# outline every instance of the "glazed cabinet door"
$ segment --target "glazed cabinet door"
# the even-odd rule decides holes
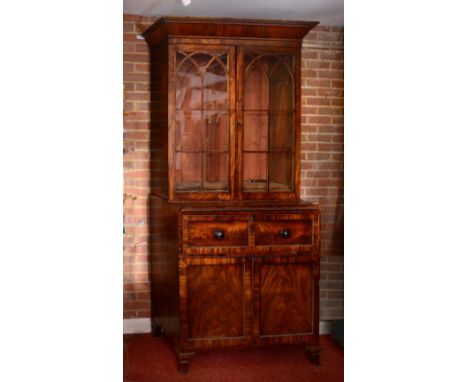
[[[195,257],[179,260],[180,268],[179,288],[180,292],[181,334],[183,346],[187,348],[197,348],[221,346],[250,345],[251,337],[251,261],[244,258],[214,258]]]
[[[245,47],[239,49],[237,58],[238,92],[237,116],[239,132],[238,146],[239,170],[239,182],[242,199],[285,199],[298,197],[299,179],[300,109],[300,50],[295,48],[290,49],[269,47]]]
[[[168,107],[169,117],[169,135],[168,139],[169,153],[169,195],[172,200],[229,200],[233,198],[234,187],[235,153],[235,49],[231,47],[211,45],[183,44],[172,44],[169,49],[169,76],[170,86]]]
[[[298,257],[279,256],[268,258],[260,258],[254,259],[253,283],[253,309],[254,313],[253,330],[253,343],[258,344],[287,343],[311,343],[318,334],[318,303],[319,293],[318,284],[319,280],[318,271],[312,261]]]

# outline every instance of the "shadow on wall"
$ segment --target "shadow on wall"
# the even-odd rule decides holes
[[[337,198],[335,204],[335,210],[333,222],[332,246],[332,250],[334,254],[339,255],[344,255],[344,187],[340,186]]]

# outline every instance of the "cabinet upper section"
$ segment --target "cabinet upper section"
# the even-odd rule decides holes
[[[143,34],[151,47],[152,191],[165,196],[170,200],[227,200],[298,199],[300,179],[300,106],[301,38],[317,23],[221,19],[161,18]]]

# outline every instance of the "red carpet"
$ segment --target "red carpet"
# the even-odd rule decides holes
[[[333,382],[343,381],[344,363],[344,351],[332,341],[329,336],[320,336],[320,342],[322,349],[320,360],[322,366],[316,367],[308,362],[304,348],[300,346],[294,346],[237,350],[210,351],[202,353],[197,353],[190,363],[188,374],[182,375],[177,372],[177,368],[175,355],[169,343],[162,338],[155,338],[148,334],[140,335],[124,336],[124,382],[234,382],[285,382],[308,381]]]

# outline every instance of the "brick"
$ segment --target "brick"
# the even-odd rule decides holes
[[[344,106],[344,99],[342,98],[333,98],[335,99],[331,99],[331,106],[335,106],[342,107]]]
[[[323,107],[318,109],[318,113],[322,115],[342,115],[343,113],[343,109],[341,108],[327,107]]]
[[[123,45],[123,52],[126,53],[131,52],[135,52],[135,48],[134,44],[133,44],[129,42],[124,42]]]
[[[321,162],[317,163],[317,168],[323,170],[327,169],[328,170],[338,170],[343,168],[343,163],[341,162]]]
[[[342,33],[331,32],[329,29],[326,33],[318,33],[317,36],[317,40],[321,41],[330,42],[341,42],[343,39],[343,37]]]
[[[343,125],[328,125],[324,126],[320,126],[319,130],[321,134],[322,133],[337,133],[337,136],[342,136],[343,134]]]
[[[309,107],[302,107],[302,114],[317,114],[318,109],[317,108]]]
[[[305,60],[304,63],[304,67],[308,69],[329,69],[331,64],[329,62],[312,60]],[[302,73],[303,77],[305,75],[304,72]]]
[[[146,142],[149,138],[150,134],[148,131],[133,131],[129,132],[124,132],[124,140],[146,140]]]
[[[139,21],[141,21],[141,16],[136,15],[124,14],[123,17],[124,22]]]
[[[139,92],[133,92],[135,93],[130,93],[126,94],[125,99],[131,101],[129,100],[145,101],[149,101],[150,97],[149,93]]]
[[[327,178],[330,176],[330,172],[328,171],[307,171],[306,176],[308,178]]]
[[[123,62],[147,62],[148,60],[148,56],[147,54],[135,53],[124,53],[123,56]]]
[[[311,153],[307,153],[306,159],[314,161],[315,160],[319,161],[322,160],[330,160],[331,156],[331,155],[327,153],[318,152],[315,152]]]
[[[321,59],[326,60],[343,60],[343,52],[340,50],[331,50],[327,51],[323,51],[320,53]]]
[[[335,62],[330,62],[330,64],[329,68],[333,70],[334,69],[343,70],[344,68],[343,62],[342,61],[339,61]]]
[[[344,117],[342,116],[336,116],[332,118],[331,119],[331,123],[334,124],[341,124],[341,126],[344,122]]]
[[[303,50],[301,56],[302,54],[302,58],[307,59],[317,59],[318,57],[318,52],[307,49],[308,50]]]
[[[343,90],[339,89],[335,89],[331,88],[329,89],[325,89],[321,88],[323,89],[318,89],[317,92],[318,96],[343,97]]]
[[[134,69],[134,64],[132,63],[124,63],[123,66],[123,73],[132,73]]]
[[[304,85],[307,87],[316,87],[327,88],[331,86],[331,81],[327,79],[309,79],[307,78],[302,80]]]
[[[326,98],[316,97],[309,97],[307,98],[306,99],[306,104],[309,105],[328,105],[330,104],[330,100]]]
[[[307,69],[303,69],[302,71],[302,75],[303,77],[312,78],[316,78],[317,76],[317,71],[315,70]]]
[[[149,309],[149,302],[145,301],[124,301],[124,309]]]
[[[136,281],[148,281],[148,275],[145,271],[144,273],[138,273],[134,274],[134,277]]]
[[[134,110],[134,106],[132,102],[125,101],[124,104],[124,111],[129,112],[133,111]]]
[[[134,23],[129,21],[127,22],[124,21],[123,26],[123,32],[126,33],[132,33],[136,30],[135,29]]]
[[[332,142],[334,136],[327,134],[319,134],[315,137],[315,141],[320,142]]]
[[[137,294],[133,292],[124,292],[123,296],[124,298],[124,300],[136,300],[137,296]]]
[[[310,150],[313,151],[317,150],[317,144],[315,143],[305,143],[301,145],[301,150],[306,151]]]
[[[149,102],[135,102],[135,110],[140,111],[148,111],[149,109]]]
[[[320,143],[318,146],[318,150],[321,151],[343,151],[343,148],[341,144],[337,144],[331,143],[330,144],[326,143]]]
[[[319,116],[316,115],[312,116],[307,116],[307,122],[310,123],[323,124],[327,124],[331,123],[331,118],[326,116]]]
[[[137,317],[140,318],[150,318],[151,316],[151,311],[149,310],[144,309],[140,309],[138,310],[137,311]]]
[[[138,91],[149,91],[150,88],[149,83],[135,83],[135,90]]]
[[[129,283],[125,284],[124,282],[124,290],[131,291],[148,291],[150,290],[149,285],[148,283]]]
[[[341,300],[331,299],[327,299],[325,300],[321,300],[320,302],[320,306],[334,308],[339,308],[343,306],[343,301]]]
[[[150,68],[148,63],[135,63],[135,70],[136,72],[140,72],[149,73],[149,70]]]
[[[137,41],[137,38],[135,33],[124,33],[123,37],[123,41],[126,42],[130,42]]]
[[[123,318],[125,319],[136,318],[137,316],[137,312],[134,310],[124,309]]]
[[[338,187],[342,186],[343,182],[341,179],[319,179],[318,181],[318,185],[321,187],[325,186]]]
[[[127,112],[124,117],[125,121],[144,121],[149,122],[149,113],[145,111],[130,111],[132,112]]]
[[[343,274],[342,272],[340,273],[329,273],[328,276],[328,280],[343,280]]]
[[[136,294],[136,299],[143,301],[147,300],[148,302],[151,298],[151,293],[149,292],[140,292]]]
[[[334,70],[317,70],[316,72],[316,76],[314,76],[319,78],[335,79],[342,79],[343,77],[343,73],[342,71]]]
[[[123,74],[124,81],[135,82],[139,82],[148,81],[148,75],[143,73],[123,73],[124,75]]]
[[[131,130],[148,130],[150,129],[150,125],[149,121],[135,121],[128,120],[124,121],[124,130],[128,131]],[[139,158],[140,157],[134,156],[131,157],[135,159]],[[149,158],[149,154],[145,154],[148,155]],[[133,154],[136,155],[138,154]]]
[[[341,134],[336,134],[338,135],[333,135],[332,137],[333,139],[331,140],[335,143],[343,143],[344,141],[344,136]]]
[[[344,87],[344,81],[342,80],[332,80],[331,82],[331,86],[334,88],[339,88],[343,89]]]

